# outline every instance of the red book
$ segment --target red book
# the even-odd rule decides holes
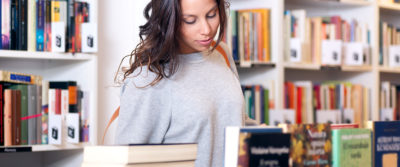
[[[3,86],[4,85],[0,84],[0,146],[3,146],[4,144],[4,122],[3,117],[4,119],[3,102]]]
[[[296,122],[297,124],[301,124],[302,122],[302,96],[303,92],[302,91],[302,87],[297,87],[297,99],[296,114]]]
[[[337,129],[354,128],[359,128],[359,125],[357,124],[331,124],[331,128],[332,130]]]
[[[316,111],[317,110],[321,109],[320,92],[320,85],[314,85],[313,90],[314,88],[314,104],[315,102],[314,106],[316,107]]]
[[[55,92],[56,92],[55,97],[55,114],[60,115],[61,115],[61,89],[56,89]]]

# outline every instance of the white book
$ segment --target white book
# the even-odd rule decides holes
[[[27,36],[28,43],[27,50],[31,52],[36,51],[36,1],[32,0],[29,0],[27,1],[28,5],[28,18],[27,22],[28,34],[27,32],[28,38]]]

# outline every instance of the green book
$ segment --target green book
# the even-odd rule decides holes
[[[11,89],[20,90],[21,94],[21,118],[27,117],[28,115],[28,94],[27,85],[21,84],[17,84],[19,85],[14,85],[10,87]],[[28,120],[23,120],[25,119],[21,120],[21,145],[27,145],[28,143]]]
[[[267,125],[269,125],[269,90],[267,89],[262,90],[264,91],[264,123]]]
[[[338,129],[336,130],[332,130],[332,140],[333,144],[332,153],[333,167],[340,167],[344,166],[353,167],[359,166],[366,167],[372,167],[372,136],[372,132],[368,129]]]

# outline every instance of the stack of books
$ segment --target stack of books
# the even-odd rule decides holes
[[[129,145],[107,146],[88,146],[84,148],[84,156],[83,160],[82,167],[151,167],[194,167],[197,153],[197,144],[165,144],[159,145],[149,144],[151,145],[145,144],[147,145]]]

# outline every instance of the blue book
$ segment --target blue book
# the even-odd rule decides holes
[[[45,1],[43,0],[36,0],[36,6],[37,4],[36,11],[36,24],[36,51],[44,51],[44,35],[45,17]]]
[[[373,123],[374,133],[374,139],[373,137],[374,144],[374,165],[375,167],[392,166],[396,166],[396,164],[400,164],[399,154],[400,152],[400,121],[389,121],[385,122],[381,121],[382,122],[375,122]]]

